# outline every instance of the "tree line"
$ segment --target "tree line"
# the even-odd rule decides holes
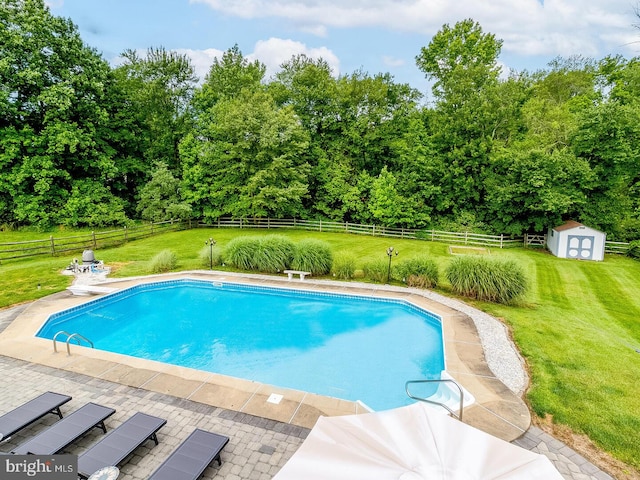
[[[68,19],[53,16],[42,0],[4,0],[0,6],[0,224],[45,227],[54,225],[87,226],[121,225],[136,219],[196,218],[211,222],[221,216],[323,219],[410,228],[464,229],[493,234],[539,233],[570,218],[607,232],[610,240],[628,241],[640,238],[640,60],[612,56],[597,60],[579,57],[557,58],[541,71],[503,73],[498,63],[502,42],[471,19],[444,26],[416,56],[416,65],[433,87],[428,95],[393,79],[392,75],[356,72],[335,76],[326,61],[298,55],[285,62],[275,76],[267,79],[265,64],[247,59],[235,45],[214,61],[206,77],[200,82],[188,57],[157,46],[143,55],[131,50],[123,51],[120,65],[113,67],[81,39],[76,26]]]

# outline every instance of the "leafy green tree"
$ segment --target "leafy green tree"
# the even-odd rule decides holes
[[[266,71],[266,66],[257,60],[250,62],[242,53],[237,44],[225,52],[220,60],[216,57],[201,87],[195,94],[193,103],[196,113],[206,111],[217,103],[222,100],[235,98],[245,89],[253,92],[262,88],[262,84]]]
[[[445,102],[452,108],[461,107],[467,101],[464,94],[483,89],[488,84],[492,84],[497,81],[500,71],[497,60],[501,50],[502,41],[496,39],[494,35],[484,33],[480,25],[471,19],[467,19],[457,23],[452,28],[446,23],[433,37],[429,45],[422,48],[420,53],[416,58],[417,65],[425,74],[428,79],[433,81],[432,91],[437,101]]]
[[[398,189],[396,177],[385,166],[382,170],[377,178],[373,181],[371,192],[371,198],[369,204],[369,208],[373,217],[376,221],[384,226],[392,227],[405,226],[415,227],[416,219],[415,217],[417,212],[413,209],[411,199],[400,194]]]
[[[634,105],[621,105],[616,102],[607,102],[585,109],[579,116],[579,126],[572,141],[573,147],[576,155],[589,163],[594,175],[594,181],[589,186],[589,202],[585,204],[581,216],[582,221],[586,222],[609,233],[612,239],[628,240],[621,227],[630,220],[639,218],[634,208],[637,204],[635,199],[629,194],[636,191],[640,182],[640,110]]]
[[[175,219],[186,219],[190,217],[191,211],[191,206],[182,200],[180,192],[181,181],[175,178],[165,163],[159,163],[152,174],[152,179],[140,190],[140,197],[137,208],[141,218],[150,221],[163,221]]]
[[[101,227],[124,224],[128,221],[123,200],[114,196],[106,186],[97,181],[89,179],[81,179],[74,182],[69,196],[62,210],[60,223],[67,226],[78,227],[86,226]]]
[[[118,189],[119,195],[126,199],[130,205],[134,205],[139,191],[148,181],[153,166],[161,162],[176,175],[181,175],[181,171],[178,144],[191,127],[192,115],[189,109],[197,81],[189,56],[167,51],[163,48],[150,48],[142,58],[135,51],[127,50],[121,55],[124,62],[113,71],[117,82],[118,108],[112,112],[114,140],[118,142],[118,154],[117,158],[118,174],[114,187]],[[132,213],[137,210],[130,207]]]
[[[416,59],[417,65],[433,83],[432,92],[436,101],[432,119],[432,141],[436,153],[445,167],[440,180],[442,191],[451,207],[450,214],[454,215],[464,209],[476,209],[484,203],[484,181],[491,163],[490,158],[498,129],[502,121],[500,114],[499,76],[500,70],[497,60],[502,44],[494,35],[484,33],[478,23],[468,19],[457,23],[453,28],[446,24],[434,36],[428,46],[423,48]]]
[[[331,134],[337,120],[337,81],[333,78],[331,68],[324,59],[313,59],[304,55],[298,55],[281,65],[281,69],[276,75],[274,80],[268,86],[270,91],[278,105],[291,105],[304,126],[321,144],[327,140],[332,139]]]
[[[123,84],[129,100],[144,130],[138,136],[147,172],[149,166],[155,162],[161,162],[174,171],[179,168],[178,142],[189,129],[191,116],[188,109],[193,95],[197,80],[193,65],[187,55],[168,51],[161,47],[148,49],[145,58],[141,58],[134,50],[127,50],[120,55],[124,62],[114,71]]]
[[[52,16],[42,0],[5,0],[0,5],[0,110],[3,114],[0,123],[0,218],[20,223],[45,226],[66,222],[65,215],[75,209],[66,204],[75,202],[74,192],[86,192],[84,186],[75,186],[76,181],[101,184],[100,194],[87,197],[95,210],[100,210],[101,203],[114,204],[110,186],[116,173],[112,147],[109,143],[109,94],[113,84],[108,64],[92,49],[84,45],[74,25],[68,20]],[[79,215],[78,222],[92,224],[86,215]]]
[[[252,92],[245,90],[238,97],[222,100],[197,119],[195,133],[188,135],[180,146],[184,161],[184,192],[196,215],[212,220],[224,215],[240,217],[282,217],[301,216],[303,212],[302,198],[307,194],[309,166],[303,161],[308,145],[308,136],[290,107],[277,108],[273,98],[264,91]]]
[[[307,211],[319,211],[324,216],[330,218],[341,218],[341,212],[335,210],[333,206],[324,206],[328,201],[322,194],[324,181],[334,175],[326,171],[333,166],[333,162],[329,161],[328,151],[340,135],[337,95],[337,82],[328,63],[322,59],[313,59],[304,55],[297,55],[281,65],[281,69],[267,86],[278,106],[290,106],[309,135],[310,142],[306,160],[311,169],[309,177],[309,193],[304,204]]]
[[[558,225],[566,218],[578,218],[578,214],[587,203],[586,186],[592,182],[593,175],[589,165],[585,160],[577,158],[567,149],[557,149],[550,152],[542,150],[529,150],[517,144],[494,155],[494,174],[486,180],[488,217],[491,218],[493,229],[498,232],[516,235],[545,232],[550,225]]]

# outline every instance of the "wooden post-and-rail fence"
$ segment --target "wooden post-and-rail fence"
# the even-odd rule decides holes
[[[169,221],[129,227],[125,226],[122,228],[99,232],[94,231],[65,237],[55,237],[51,235],[47,239],[0,243],[0,261],[5,260],[44,255],[55,256],[73,252],[78,252],[88,249],[96,249],[117,246],[132,240],[139,239],[166,232],[189,228],[189,223]]]
[[[345,233],[406,239],[413,239],[479,247],[497,248],[522,247],[544,247],[546,243],[546,234],[525,234],[524,236],[488,235],[469,232],[453,232],[425,229],[394,228],[375,225],[364,225],[348,222],[340,222],[321,220],[256,218],[234,218],[222,217],[213,222],[169,221],[146,224],[100,232],[92,232],[59,238],[51,236],[47,239],[18,242],[0,243],[0,261],[40,255],[57,255],[72,252],[116,246],[134,240],[171,231],[196,228],[296,229],[323,232]],[[627,251],[629,244],[624,242],[614,242],[606,241],[605,252],[623,254]]]

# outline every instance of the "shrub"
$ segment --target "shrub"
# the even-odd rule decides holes
[[[387,281],[388,271],[388,261],[381,259],[365,264],[363,269],[365,277],[378,282],[383,283]]]
[[[224,257],[229,264],[239,269],[246,270],[252,270],[256,269],[253,259],[255,251],[258,249],[259,237],[241,236],[234,238],[229,242],[224,250]]]
[[[150,264],[150,268],[153,273],[160,273],[167,272],[172,270],[176,267],[177,263],[177,258],[174,252],[168,249],[165,249],[160,252],[151,259]]]
[[[288,237],[280,235],[267,235],[260,238],[257,249],[254,254],[254,263],[256,270],[264,272],[278,272],[287,268],[291,263],[294,250],[294,243]]]
[[[217,266],[221,265],[222,261],[222,251],[219,247],[214,245],[213,247],[208,246],[204,246],[200,251],[198,256],[200,264],[203,267],[208,268],[212,265]]]
[[[315,239],[305,239],[297,243],[294,250],[291,266],[294,270],[308,271],[315,275],[320,275],[327,274],[331,268],[333,260],[333,255],[329,244],[323,241]]]
[[[294,245],[292,241],[285,236],[277,235],[268,235],[263,237],[259,236],[251,236],[237,237],[233,239],[228,243],[223,255],[227,262],[231,265],[239,269],[248,270],[255,270],[265,272],[275,272],[283,270],[289,266],[293,255]]]
[[[431,259],[424,257],[420,257],[402,261],[396,268],[397,276],[401,278],[409,287],[432,288],[437,286],[439,278],[439,273],[437,264]]]
[[[640,240],[635,240],[631,242],[630,243],[626,255],[632,258],[639,259],[640,259]]]
[[[446,271],[446,275],[454,290],[458,294],[481,300],[507,304],[511,302],[526,292],[527,286],[526,277],[521,267],[513,261],[497,260],[479,256],[461,256],[453,259]]]
[[[332,272],[335,277],[340,279],[347,280],[354,278],[356,270],[355,267],[356,261],[354,256],[342,253],[338,255],[334,258],[332,268]]]

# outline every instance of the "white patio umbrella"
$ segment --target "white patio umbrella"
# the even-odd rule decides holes
[[[421,403],[416,403],[409,406],[373,413],[335,417],[320,417],[304,443],[274,478],[274,480],[461,480],[493,479],[559,480],[563,478],[547,458],[504,441],[475,428],[444,415]]]

